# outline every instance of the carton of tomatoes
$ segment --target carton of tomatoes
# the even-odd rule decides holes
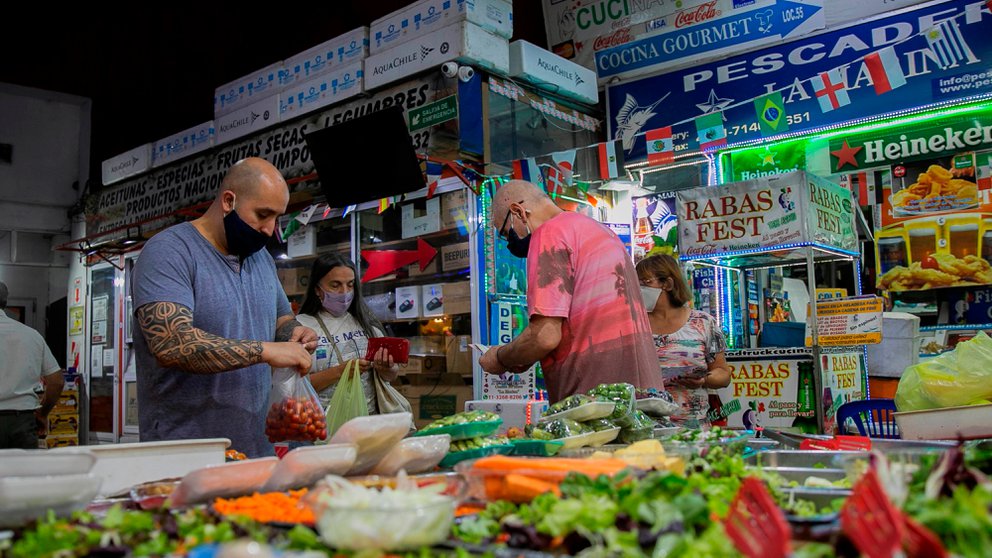
[[[273,373],[273,385],[269,400],[269,410],[267,414],[265,432],[270,442],[300,441],[311,442],[327,439],[326,417],[317,394],[306,377],[302,377],[293,369],[276,369]]]

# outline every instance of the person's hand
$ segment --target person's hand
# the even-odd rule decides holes
[[[37,408],[34,412],[36,431],[38,438],[45,438],[48,433],[48,425],[47,416],[43,415]]]
[[[293,329],[290,336],[289,342],[295,342],[303,344],[306,350],[311,353],[315,350],[318,344],[318,337],[315,331],[310,328],[303,326],[298,326]]]
[[[675,383],[689,389],[699,389],[704,387],[706,379],[704,375],[704,377],[681,377],[676,379]]]
[[[262,360],[275,368],[291,368],[296,369],[301,376],[305,375],[309,372],[311,365],[311,355],[302,343],[296,342],[267,342],[263,344]]]
[[[492,374],[501,374],[507,370],[500,362],[497,356],[497,351],[499,347],[491,347],[479,358],[479,364],[485,372]]]
[[[386,347],[380,347],[373,356],[372,367],[379,372],[383,372],[391,370],[394,364],[393,358]]]

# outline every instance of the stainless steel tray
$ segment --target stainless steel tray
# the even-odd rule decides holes
[[[763,467],[762,470],[775,473],[789,482],[797,482],[800,486],[795,488],[804,488],[812,490],[850,490],[848,489],[833,487],[805,487],[805,481],[811,477],[817,477],[832,482],[845,479],[847,476],[846,471],[842,469],[830,468],[826,469],[820,468],[792,467]]]
[[[787,467],[795,467],[820,469],[824,468],[831,469],[843,469],[838,460],[838,456],[851,455],[859,455],[867,458],[868,452],[838,451],[810,451],[788,450],[770,450],[757,453],[745,458],[746,462],[751,465],[776,468]]]

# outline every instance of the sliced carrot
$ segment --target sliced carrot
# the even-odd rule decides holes
[[[514,474],[508,474],[503,479],[503,499],[516,503],[526,503],[531,501],[538,496],[547,492],[551,492],[560,497],[560,490],[557,484],[522,475]]]

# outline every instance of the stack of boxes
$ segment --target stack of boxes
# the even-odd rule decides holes
[[[207,149],[213,146],[215,142],[214,120],[211,120],[168,137],[160,139],[152,144],[152,159],[151,166],[154,168],[165,165]]]
[[[48,415],[48,434],[44,441],[47,448],[79,445],[79,424],[80,420],[79,405],[79,395],[78,386],[74,384],[67,384],[64,389],[56,405]]]
[[[283,91],[280,96],[280,119],[287,119],[333,104],[360,94],[364,91],[364,84],[362,63],[368,52],[368,27],[361,27],[296,55],[286,60],[279,76]]]
[[[426,70],[439,67],[446,62],[454,60],[475,65],[505,76],[509,71],[509,39],[513,33],[512,4],[507,0],[422,0],[374,21],[370,27],[370,54],[365,63],[366,87],[373,89]]]

